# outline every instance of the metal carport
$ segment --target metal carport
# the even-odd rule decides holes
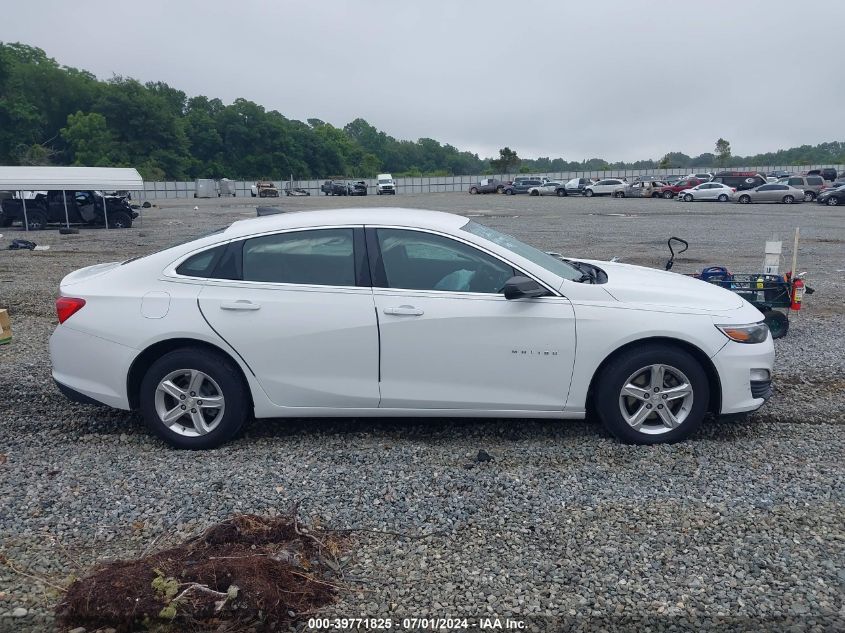
[[[70,226],[65,191],[114,191],[118,190],[135,191],[143,191],[143,180],[137,170],[132,168],[80,167],[0,166],[0,191],[15,191],[19,193],[22,201],[25,230],[29,230],[25,199],[22,192],[43,191],[62,191],[65,208],[66,225]],[[108,216],[104,197],[103,208],[105,225],[108,229]]]

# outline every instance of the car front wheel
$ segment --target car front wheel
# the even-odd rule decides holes
[[[140,389],[140,406],[145,422],[153,432],[174,447],[184,449],[207,449],[217,447],[230,439],[238,432],[247,416],[249,401],[247,390],[240,372],[231,360],[223,355],[203,349],[185,348],[169,352],[153,363],[144,376]]]
[[[806,191],[804,197],[804,201],[806,202],[810,202],[814,200],[814,195],[811,191]]]
[[[588,197],[592,197],[594,195],[594,191],[591,189],[587,189],[586,191],[585,189],[584,195]]]
[[[684,198],[683,198],[685,202],[690,202],[693,200],[693,196],[690,194],[685,194]]]
[[[840,203],[839,202],[838,198],[835,196],[831,196],[827,199],[826,204],[830,206],[836,206]]]
[[[598,416],[611,433],[624,442],[636,444],[672,443],[686,439],[700,426],[706,413],[709,399],[709,385],[707,375],[697,360],[687,352],[675,346],[655,344],[631,349],[614,358],[598,377],[593,399]]]
[[[673,196],[673,192],[669,191],[665,191],[663,194],[663,198],[666,199],[671,199]]]
[[[748,195],[744,195],[739,198],[738,202],[741,204],[747,204],[751,203],[751,199]]]
[[[785,204],[792,204],[794,201],[794,197],[790,195],[788,195],[783,197],[782,202]]]
[[[730,199],[729,198],[726,194],[721,194],[720,196],[719,194],[718,201],[721,202],[726,202]]]

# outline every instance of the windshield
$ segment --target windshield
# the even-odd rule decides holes
[[[393,181],[390,180],[392,179],[379,179],[378,182],[380,184],[387,184]]]
[[[513,237],[499,232],[493,229],[475,222],[471,221],[462,227],[462,230],[481,237],[507,249],[562,278],[574,281],[578,280],[582,277],[583,273],[571,265],[520,241]]]

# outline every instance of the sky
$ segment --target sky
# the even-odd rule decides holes
[[[489,157],[506,145],[527,158],[546,156],[577,160],[599,157],[610,161],[659,158],[671,150],[693,155],[712,151],[719,136],[728,139],[736,156],[842,139],[845,128],[845,47],[842,43],[845,1],[724,0],[680,1],[608,0],[600,2],[465,0],[387,1],[136,0],[31,0],[4,3],[0,40],[38,46],[62,64],[88,70],[103,80],[117,74],[145,81],[163,81],[193,96],[203,94],[229,103],[241,96],[293,119],[318,118],[340,127],[359,117],[398,139],[432,138]]]

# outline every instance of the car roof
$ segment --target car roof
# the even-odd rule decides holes
[[[466,217],[454,214],[438,211],[403,208],[349,208],[342,209],[303,211],[270,215],[235,222],[226,229],[225,234],[227,238],[292,228],[301,228],[355,224],[380,224],[435,229],[457,230],[470,220]]]

